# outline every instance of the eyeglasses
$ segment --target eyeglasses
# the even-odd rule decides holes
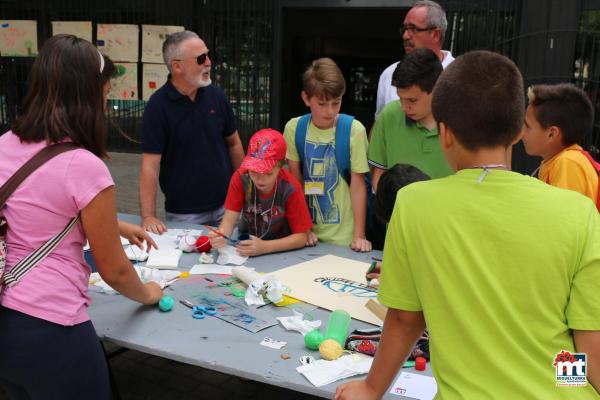
[[[411,35],[415,35],[417,33],[429,31],[437,29],[438,28],[433,26],[431,27],[420,28],[413,25],[405,25],[400,28],[400,32],[402,35],[407,31],[411,33]]]
[[[203,53],[198,56],[197,55],[196,61],[198,65],[203,65],[208,57],[209,53],[209,51]],[[184,61],[181,59],[173,59],[173,61]]]

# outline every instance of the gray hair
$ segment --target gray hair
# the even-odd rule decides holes
[[[175,59],[181,59],[183,56],[181,49],[181,44],[189,39],[200,38],[195,32],[189,31],[182,31],[167,35],[167,37],[163,44],[162,51],[163,55],[163,59],[167,67],[169,72],[171,72],[171,62]]]
[[[428,0],[417,0],[413,6],[413,8],[420,7],[427,7],[427,23],[429,27],[435,27],[440,28],[441,34],[441,41],[440,45],[442,46],[444,41],[445,35],[447,28],[447,20],[445,11],[439,4],[434,1]]]

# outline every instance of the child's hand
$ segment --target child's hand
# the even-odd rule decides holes
[[[120,235],[124,237],[132,244],[138,247],[142,250],[144,250],[144,242],[146,242],[146,247],[145,251],[149,252],[151,248],[159,249],[157,245],[153,240],[141,226],[129,223],[123,221],[119,221],[119,225]]]
[[[306,245],[312,247],[317,245],[318,241],[318,239],[315,233],[311,231],[309,231],[307,235],[308,237]]]
[[[335,400],[354,400],[352,399],[362,400],[377,399],[381,397],[368,385],[366,380],[356,380],[336,387]]]
[[[240,241],[236,248],[238,252],[241,256],[255,256],[263,254],[267,251],[265,245],[265,241],[250,234],[250,239]]]
[[[148,305],[152,305],[158,303],[163,296],[163,292],[158,283],[151,281],[144,284],[144,289],[146,292],[146,298],[143,302],[143,304]]]
[[[352,250],[359,252],[369,252],[373,249],[372,248],[371,242],[364,238],[359,237],[355,237],[352,241],[351,246]]]
[[[220,236],[213,232],[209,231],[207,235],[209,239],[210,243],[213,248],[218,249],[224,247],[226,244],[225,239],[221,236]]]
[[[377,264],[375,268],[372,272],[367,274],[366,277],[367,279],[371,280],[375,279],[379,279],[379,277],[381,273],[381,262],[377,262]]]

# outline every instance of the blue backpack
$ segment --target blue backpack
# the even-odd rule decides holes
[[[351,128],[354,117],[350,115],[339,113],[335,131],[335,155],[337,168],[343,178],[350,187],[351,181],[350,139],[351,132]],[[303,169],[305,156],[304,152],[306,136],[309,123],[311,119],[311,113],[301,116],[296,126],[295,137],[295,145],[300,159],[300,163]],[[374,201],[374,197],[372,191],[371,178],[370,173],[365,173],[365,179],[367,190],[367,207],[366,226],[369,227],[372,217],[372,213]]]

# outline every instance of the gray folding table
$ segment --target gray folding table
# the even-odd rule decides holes
[[[113,295],[90,292],[93,302],[89,310],[94,325],[100,338],[123,347],[241,377],[327,398],[331,398],[340,381],[321,387],[315,387],[306,378],[296,371],[300,356],[309,355],[320,358],[317,351],[311,351],[306,348],[301,333],[286,330],[279,324],[263,330],[255,334],[214,317],[199,320],[192,318],[190,309],[178,303],[181,293],[189,291],[189,284],[182,280],[165,289],[165,293],[174,297],[176,302],[171,312],[162,312],[155,306],[143,306],[120,295]],[[330,254],[370,263],[373,256],[380,257],[382,252],[357,253],[346,247],[320,243],[314,247],[250,258],[245,265],[261,272],[270,272],[325,255]],[[198,261],[198,253],[183,254],[179,264],[181,270],[187,270]],[[285,350],[278,350],[258,345],[266,337],[287,342]],[[267,306],[274,316],[292,316],[292,311],[286,307]],[[310,313],[316,319],[321,319],[325,327],[330,311],[319,308]],[[351,329],[374,327],[369,324],[352,319]],[[173,228],[201,229],[201,227],[172,224]],[[135,216],[119,215],[123,219],[135,222],[140,221]],[[403,397],[388,394],[385,398],[398,399]],[[280,356],[285,353],[291,357],[285,360]],[[424,374],[431,375],[429,368]],[[412,368],[409,372],[417,373]]]

